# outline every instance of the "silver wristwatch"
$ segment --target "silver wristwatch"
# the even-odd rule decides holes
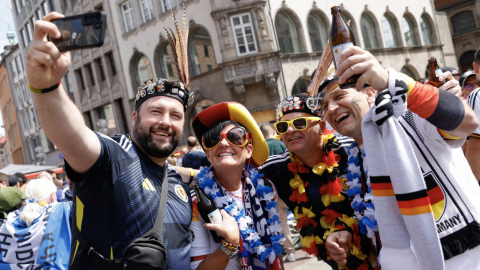
[[[227,255],[228,259],[232,259],[239,253],[239,249],[238,248],[234,251],[230,250],[229,249],[222,245],[221,248],[222,251]]]

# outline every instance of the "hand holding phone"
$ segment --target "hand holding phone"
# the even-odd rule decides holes
[[[52,20],[51,22],[55,24],[61,33],[61,37],[57,39],[53,38],[48,34],[48,40],[54,43],[60,52],[74,50],[96,47],[99,47],[103,45],[104,41],[106,25],[106,14],[102,11],[96,11],[96,12],[81,14]]]

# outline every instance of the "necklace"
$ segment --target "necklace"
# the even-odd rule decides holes
[[[282,228],[277,210],[276,195],[270,183],[265,181],[262,176],[250,165],[248,168],[245,166],[244,170],[247,170],[247,177],[245,180],[243,197],[244,209],[240,210],[237,204],[233,199],[233,195],[220,184],[216,179],[211,167],[203,168],[198,175],[200,187],[209,195],[213,198],[215,204],[219,209],[223,209],[236,219],[240,231],[241,243],[243,247],[247,252],[247,256],[252,256],[254,252],[264,264],[266,260],[271,264],[278,260],[277,256],[283,252],[282,244],[285,239],[285,235],[281,234]],[[265,218],[264,211],[257,211],[263,208],[268,212],[268,219]],[[261,201],[265,201],[265,207],[262,208]],[[239,257],[246,257],[239,252]]]
[[[313,207],[309,201],[306,191],[309,183],[301,178],[300,174],[309,173],[309,169],[290,151],[291,163],[288,164],[288,169],[294,174],[294,178],[291,179],[289,183],[292,189],[292,193],[289,199],[294,205],[294,214],[297,221],[297,226],[300,230],[302,246],[304,246],[303,250],[310,254],[317,256],[321,255],[322,259],[326,259],[327,255],[325,245],[323,241],[325,238],[325,234],[334,224],[336,219],[344,216],[335,210],[328,208],[334,203],[344,201],[345,197],[340,193],[342,189],[338,177],[338,163],[340,160],[340,156],[334,153],[333,149],[338,147],[338,143],[333,131],[326,131],[323,138],[325,155],[321,158],[317,164],[312,167],[312,172],[321,177],[319,182],[323,183],[319,190],[321,195],[321,200],[326,209],[320,213],[322,216],[318,218],[316,213],[312,212]],[[323,229],[317,227],[319,223]]]
[[[375,216],[373,199],[370,180],[367,176],[367,190],[362,190],[363,188],[361,181],[361,169],[359,165],[359,149],[354,141],[347,150],[349,157],[348,156],[347,176],[348,182],[345,184],[350,187],[347,191],[347,195],[353,198],[352,206],[356,218],[359,222],[360,232],[373,240],[375,239],[375,231],[378,231],[377,222]],[[362,157],[365,158],[365,150],[362,150]],[[364,171],[368,174],[368,168]],[[365,194],[362,199],[362,194]]]

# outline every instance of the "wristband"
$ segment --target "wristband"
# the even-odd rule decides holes
[[[190,168],[190,178],[188,183],[186,184],[189,185],[192,183],[192,182],[194,178],[194,173],[192,168]]]
[[[222,240],[222,245],[226,248],[232,251],[238,250],[239,246],[239,244],[235,244],[228,242],[223,239]]]
[[[28,87],[32,92],[40,94],[47,93],[52,91],[58,89],[59,86],[61,82],[60,80],[57,84],[51,87],[43,89],[39,89],[33,88],[28,82]]]

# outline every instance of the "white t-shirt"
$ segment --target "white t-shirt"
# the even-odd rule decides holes
[[[467,102],[471,108],[472,108],[479,119],[480,119],[480,88],[477,88],[470,93],[467,99]],[[475,137],[480,139],[480,125],[474,132],[471,136]]]
[[[408,110],[404,115],[398,119],[405,130],[422,171],[431,202],[438,234],[441,239],[447,235],[453,237],[468,224],[480,220],[480,188],[460,147],[464,144],[465,139],[453,140],[444,140],[438,132],[437,127]],[[470,256],[471,252],[465,252],[450,259],[455,261],[460,260],[471,267],[480,265],[480,256]],[[464,269],[452,266],[446,269]],[[447,266],[451,265],[447,259]],[[475,250],[480,249],[476,246]]]
[[[195,208],[192,219],[190,227],[194,235],[194,240],[191,247],[190,253],[190,257],[193,258],[197,257],[211,254],[221,247],[222,243],[215,243],[211,234],[207,229],[203,228],[204,221],[202,217],[198,213],[198,208],[195,214]],[[231,196],[237,205],[240,212],[244,207],[242,197],[243,185],[240,189],[232,192],[233,196]],[[241,266],[238,257],[229,260],[226,270],[237,270],[241,269]],[[190,263],[190,269],[196,269],[203,259],[199,259]]]

